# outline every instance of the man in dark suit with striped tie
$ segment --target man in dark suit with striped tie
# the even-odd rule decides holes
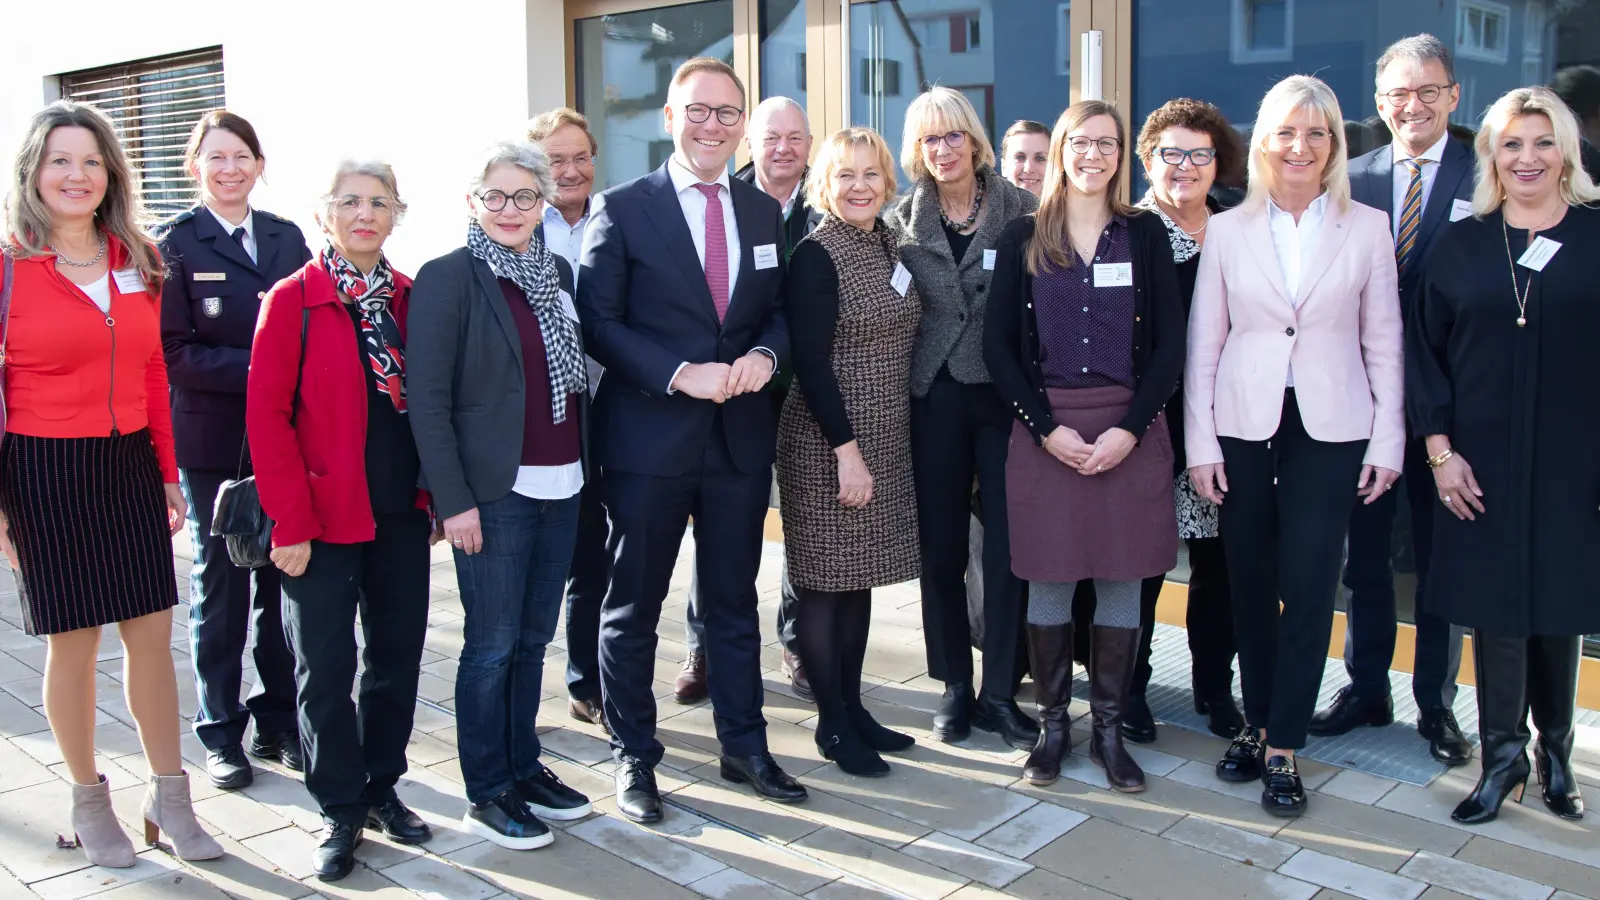
[[[1419,297],[1427,250],[1450,222],[1470,215],[1474,161],[1472,148],[1448,135],[1449,118],[1461,98],[1448,46],[1429,33],[1397,40],[1377,60],[1376,103],[1393,136],[1393,142],[1349,162],[1352,198],[1389,213],[1394,232],[1402,309],[1407,317]],[[1345,661],[1352,684],[1339,692],[1331,706],[1314,716],[1309,730],[1312,735],[1338,735],[1362,725],[1382,726],[1394,721],[1389,675],[1398,630],[1391,545],[1399,492],[1389,492],[1375,503],[1356,506],[1350,521],[1345,585],[1348,591]],[[1413,694],[1419,708],[1418,732],[1429,741],[1431,755],[1449,766],[1465,765],[1472,752],[1452,713],[1462,641],[1460,631],[1417,605],[1415,610],[1416,637]],[[1409,437],[1404,468],[1417,570],[1417,596],[1421,597],[1428,570],[1435,491],[1421,436]]]

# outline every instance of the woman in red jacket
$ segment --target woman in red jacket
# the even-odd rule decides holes
[[[341,163],[317,218],[330,242],[314,259],[267,293],[257,325],[247,386],[246,423],[263,510],[274,520],[272,560],[283,573],[285,632],[296,659],[299,731],[304,749],[306,786],[321,808],[327,829],[313,856],[315,873],[328,882],[350,874],[363,826],[376,828],[398,843],[418,844],[432,837],[426,824],[399,801],[393,787],[407,768],[405,752],[411,732],[428,611],[430,519],[418,485],[420,464],[407,415],[404,346],[410,279],[392,270],[381,248],[404,212],[392,169],[384,163]],[[349,697],[358,659],[353,627],[359,609],[366,649],[358,706]]]
[[[111,122],[93,107],[61,101],[35,114],[13,167],[7,212],[8,256],[14,257],[9,311],[0,310],[9,417],[0,446],[0,544],[19,580],[25,632],[49,639],[43,693],[47,718],[72,780],[72,829],[92,864],[133,867],[134,847],[113,813],[108,783],[95,769],[95,669],[101,626],[116,622],[124,648],[124,687],[152,776],[143,807],[148,844],[164,829],[178,857],[193,860],[221,857],[223,848],[196,823],[180,754],[178,697],[171,650],[172,608],[177,601],[171,538],[183,521],[186,507],[179,489],[159,323],[161,260],[137,228],[138,198]]]

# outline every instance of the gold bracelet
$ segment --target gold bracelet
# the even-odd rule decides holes
[[[1435,469],[1439,468],[1455,455],[1453,449],[1449,449],[1436,456],[1429,457],[1426,462],[1431,468]]]

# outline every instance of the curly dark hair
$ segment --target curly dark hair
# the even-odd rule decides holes
[[[1139,133],[1135,148],[1138,159],[1148,167],[1151,161],[1161,134],[1169,128],[1179,127],[1208,134],[1216,151],[1216,182],[1221,186],[1238,187],[1245,183],[1246,161],[1244,143],[1239,134],[1229,123],[1219,108],[1205,101],[1188,98],[1176,98],[1166,102],[1147,117]]]

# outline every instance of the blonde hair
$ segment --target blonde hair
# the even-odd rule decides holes
[[[1554,137],[1563,161],[1559,189],[1563,201],[1569,205],[1587,204],[1600,199],[1600,192],[1581,164],[1579,126],[1569,107],[1552,91],[1545,87],[1516,88],[1501,97],[1487,110],[1475,142],[1477,161],[1475,186],[1472,203],[1474,215],[1481,217],[1492,213],[1503,204],[1506,195],[1495,164],[1496,148],[1504,131],[1514,119],[1528,115],[1543,115],[1550,121]]]
[[[316,217],[319,225],[326,225],[331,219],[334,206],[337,200],[336,194],[342,181],[349,176],[362,175],[377,179],[391,195],[394,203],[394,224],[399,225],[408,207],[401,198],[393,169],[388,163],[376,160],[361,161],[345,160],[338,165],[327,192],[322,198]]]
[[[1252,132],[1247,156],[1248,190],[1244,204],[1256,211],[1264,209],[1273,183],[1273,169],[1265,160],[1266,147],[1275,132],[1294,111],[1305,109],[1321,116],[1329,133],[1330,153],[1322,175],[1322,185],[1330,203],[1341,212],[1350,209],[1351,199],[1348,172],[1348,154],[1343,132],[1343,119],[1336,95],[1322,80],[1306,75],[1292,75],[1280,81],[1267,92],[1260,104]]]
[[[900,164],[911,181],[920,181],[931,176],[923,160],[921,140],[924,134],[960,131],[965,133],[973,154],[974,168],[996,166],[996,156],[978,114],[966,96],[960,92],[943,86],[935,86],[916,97],[908,107],[903,128]]]
[[[884,197],[885,202],[894,197],[897,189],[892,152],[883,138],[869,127],[850,127],[837,132],[826,139],[819,150],[807,183],[807,205],[835,218],[840,216],[834,205],[831,184],[833,176],[846,162],[848,153],[858,147],[867,147],[871,149],[885,184]]]
[[[526,134],[526,139],[540,144],[550,137],[555,131],[564,126],[571,125],[582,130],[589,142],[591,156],[597,155],[598,151],[596,139],[590,129],[587,118],[580,113],[568,107],[562,106],[538,115],[529,121]]]
[[[1122,201],[1122,186],[1128,167],[1128,159],[1125,124],[1115,106],[1099,100],[1083,100],[1068,107],[1058,119],[1052,133],[1039,209],[1035,212],[1036,228],[1027,252],[1027,264],[1030,274],[1038,275],[1047,268],[1067,269],[1072,265],[1068,224],[1068,204],[1071,191],[1066,176],[1069,135],[1094,117],[1109,116],[1114,123],[1119,148],[1117,156],[1118,164],[1107,185],[1106,206],[1113,214],[1130,215],[1136,211]]]
[[[668,103],[677,90],[689,77],[698,72],[710,72],[724,75],[733,81],[741,97],[741,103],[745,102],[747,95],[744,83],[732,66],[723,60],[713,57],[703,56],[689,59],[677,68],[669,84]]]
[[[147,287],[158,288],[164,275],[159,253],[139,227],[146,214],[133,182],[134,177],[111,121],[98,109],[89,105],[61,99],[46,106],[33,116],[14,162],[6,214],[6,227],[14,250],[20,259],[47,254],[53,216],[39,194],[37,179],[46,154],[48,138],[57,127],[82,127],[94,135],[107,175],[107,187],[96,215],[98,230],[116,239],[126,250],[129,263],[138,270]]]

